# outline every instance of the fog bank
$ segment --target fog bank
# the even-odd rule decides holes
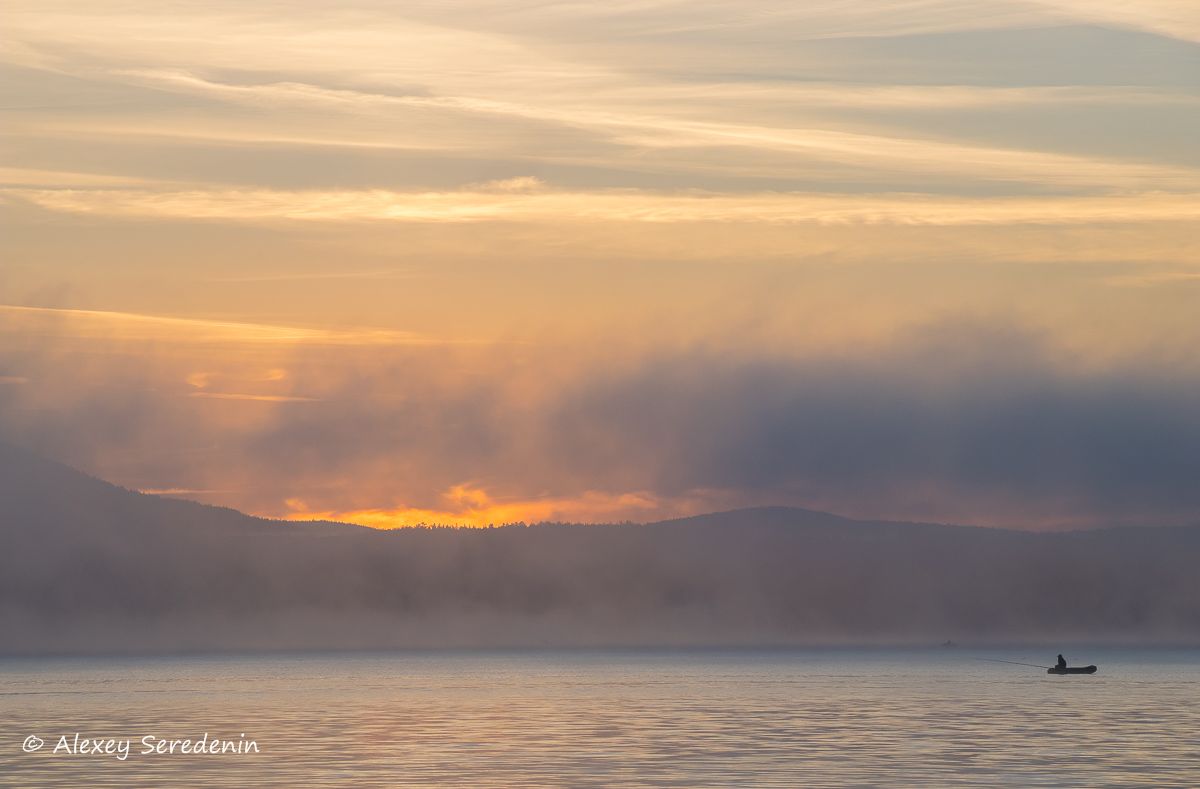
[[[289,523],[253,518],[235,511],[130,492],[14,448],[3,447],[0,481],[0,622],[0,651],[7,654],[241,650],[539,646],[767,645],[1035,641],[1200,642],[1200,580],[1193,571],[1200,553],[1200,528],[1134,528],[1048,533],[909,523],[855,521],[824,513],[786,508],[741,510],[650,524],[522,524],[482,530],[416,529],[381,531],[335,523]]]

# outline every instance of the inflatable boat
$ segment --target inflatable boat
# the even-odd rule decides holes
[[[1097,670],[1097,666],[1093,665],[1082,667],[1052,667],[1047,670],[1048,674],[1062,675],[1073,674],[1094,674]]]

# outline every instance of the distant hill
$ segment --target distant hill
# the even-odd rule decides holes
[[[232,509],[145,494],[113,485],[20,448],[0,442],[0,521],[5,539],[38,539],[56,535],[70,541],[127,536],[149,530],[203,531],[230,534],[261,532],[295,531],[297,524],[250,516]],[[329,524],[340,531],[361,531],[363,527]]]
[[[1200,527],[1038,533],[926,524],[854,521],[826,513],[786,508],[747,509],[645,525],[543,524],[482,530],[410,529],[382,532],[346,524],[299,524],[256,518],[225,508],[151,496],[120,488],[16,448],[0,445],[0,654],[561,645],[705,645],[987,642],[1200,642]]]

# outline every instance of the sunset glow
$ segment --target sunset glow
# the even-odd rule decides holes
[[[494,502],[483,489],[473,489],[460,485],[443,494],[447,509],[437,510],[411,509],[312,513],[302,500],[296,499],[286,502],[295,512],[286,517],[291,520],[327,520],[354,523],[385,529],[418,526],[472,527],[479,528],[515,523],[560,522],[599,522],[678,517],[710,511],[713,501],[659,502],[650,493],[611,495],[589,491],[576,498],[556,500],[546,498],[523,501]]]
[[[1050,0],[563,4],[465,2],[390,4],[78,3],[10,2],[2,13],[6,145],[0,181],[4,245],[0,284],[0,437],[124,485],[286,519],[340,519],[386,528],[425,523],[478,526],[520,521],[647,521],[760,504],[801,506],[853,515],[1049,528],[1132,522],[1178,523],[1200,513],[1188,470],[1197,467],[1195,390],[1200,359],[1200,14],[1193,3]]]

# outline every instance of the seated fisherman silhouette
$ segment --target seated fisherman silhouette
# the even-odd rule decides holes
[[[1047,673],[1059,675],[1088,675],[1095,674],[1099,669],[1094,665],[1069,667],[1063,655],[1059,654],[1056,665],[1047,669]]]

